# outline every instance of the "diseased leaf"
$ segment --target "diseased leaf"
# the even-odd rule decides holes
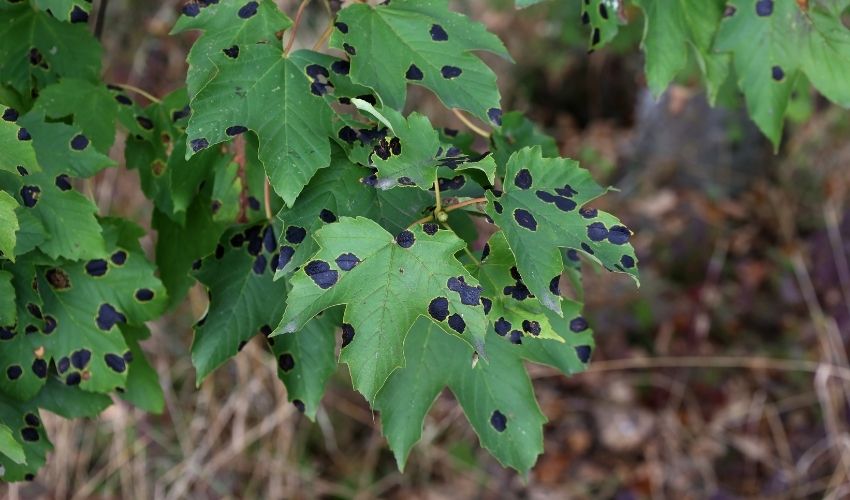
[[[480,50],[494,53],[510,60],[509,55],[499,39],[486,31],[482,25],[449,10],[447,0],[394,0],[388,3],[374,6],[359,3],[350,5],[339,13],[330,45],[346,52],[351,60],[351,77],[354,82],[373,88],[386,106],[399,110],[405,105],[408,83],[421,85],[433,91],[447,107],[464,109],[483,119],[498,124],[501,114],[500,99],[493,72],[472,51]],[[375,57],[374,50],[380,50],[380,57]]]
[[[550,287],[553,279],[561,275],[564,267],[560,248],[580,251],[609,270],[627,273],[637,281],[636,257],[629,241],[632,232],[611,215],[584,205],[605,193],[605,189],[596,184],[587,171],[579,167],[577,162],[561,158],[543,158],[541,147],[525,148],[511,156],[507,164],[503,195],[497,197],[488,191],[487,213],[503,231],[508,243],[516,258],[518,272],[531,293],[546,307],[561,316],[561,299]]]
[[[18,121],[32,135],[32,142],[38,162],[45,172],[54,176],[65,175],[86,178],[94,175],[105,168],[115,165],[114,161],[96,149],[90,138],[77,127],[58,122],[48,122],[46,117],[42,115],[40,109],[27,114]]]
[[[500,175],[504,175],[505,167],[512,154],[526,147],[541,146],[543,157],[557,157],[559,153],[556,141],[550,136],[539,130],[535,124],[519,112],[510,112],[503,115],[501,126],[493,131],[490,138],[493,154]]]
[[[0,220],[3,220],[0,224],[0,257],[4,257],[12,261],[15,260],[16,233],[21,228],[15,211],[19,206],[16,200],[6,192],[0,190]]]
[[[646,21],[643,42],[643,48],[646,55],[646,71],[648,84],[656,98],[661,95],[671,82],[687,65],[689,53],[693,54],[704,77],[708,92],[709,100],[713,103],[728,74],[729,58],[727,54],[717,54],[712,51],[712,43],[723,13],[725,0],[636,0],[635,3],[645,11]]]
[[[21,444],[13,437],[11,429],[0,422],[0,455],[4,456],[13,462],[18,465],[26,465],[26,459],[24,450]]]
[[[316,314],[334,305],[347,304],[343,321],[353,331],[350,343],[343,350],[339,360],[350,365],[354,387],[371,402],[392,371],[404,365],[403,350],[404,337],[418,316],[428,316],[447,333],[459,336],[483,354],[485,321],[478,284],[453,257],[465,244],[450,232],[439,230],[435,224],[403,231],[394,237],[373,221],[363,218],[341,218],[339,222],[320,229],[314,236],[320,249],[303,268],[291,278],[292,289],[283,319],[273,335],[297,332]]]
[[[5,482],[15,482],[33,478],[36,472],[44,465],[47,452],[53,448],[47,437],[36,405],[31,402],[23,403],[16,403],[0,398],[0,425],[9,429],[17,447],[22,449],[24,454],[24,461],[14,460],[3,451],[0,455],[0,471],[4,471],[0,479]],[[15,454],[13,450],[9,449],[10,453]]]
[[[89,14],[91,10],[91,1],[87,0],[34,0],[36,6],[45,11],[48,11],[57,19],[75,24],[80,23],[86,23],[89,18]]]
[[[100,71],[101,47],[83,24],[69,24],[58,20],[46,13],[33,8],[28,2],[17,2],[11,5],[5,1],[0,11],[0,37],[4,42],[0,47],[0,81],[14,88],[21,94],[30,94],[30,90],[57,81],[59,77],[70,77],[97,81]]]
[[[746,97],[748,109],[752,118],[767,137],[778,147],[791,92],[800,73],[805,74],[817,90],[830,100],[844,107],[850,107],[850,87],[846,84],[850,76],[850,31],[841,22],[841,10],[847,6],[847,1],[811,0],[808,4],[808,10],[804,13],[795,2],[731,0],[719,29],[714,46],[715,50],[731,52],[739,86]]]
[[[374,407],[380,411],[383,433],[387,438],[399,465],[403,470],[411,447],[420,439],[425,416],[436,398],[444,387],[449,387],[458,400],[481,442],[501,463],[522,472],[530,469],[543,449],[542,425],[547,421],[536,401],[531,383],[516,347],[491,334],[487,341],[488,361],[473,362],[473,351],[468,345],[442,333],[433,323],[420,319],[415,324],[405,340],[405,355],[407,365],[393,373],[377,397]]]
[[[210,305],[207,313],[196,325],[192,351],[192,360],[197,372],[196,379],[199,385],[208,374],[237,353],[246,342],[266,328],[269,334],[272,326],[280,321],[285,304],[287,285],[285,281],[274,281],[273,274],[279,257],[275,232],[272,226],[255,225],[248,227],[241,227],[226,233],[213,255],[204,259],[195,275],[198,280],[205,285],[210,295]]]
[[[86,391],[79,388],[66,385],[58,377],[50,377],[46,384],[33,401],[40,407],[67,419],[82,418],[93,418],[99,415],[112,404],[112,400],[109,396]]]
[[[72,117],[72,125],[90,141],[94,148],[103,153],[108,153],[114,142],[119,104],[114,97],[112,92],[103,84],[94,84],[89,81],[73,78],[64,78],[59,82],[41,90],[35,104],[36,113],[52,120],[66,119]],[[40,138],[34,133],[36,144]]]
[[[0,120],[0,171],[7,171],[23,175],[40,171],[36,158],[35,152],[32,147],[31,136],[28,131],[15,123],[19,117],[19,111],[14,108],[0,105],[0,112],[3,116]]]
[[[591,27],[589,43],[591,51],[602,47],[614,39],[619,31],[619,7],[623,2],[620,0],[583,0],[581,14],[582,23]]]
[[[120,393],[122,399],[145,411],[158,414],[162,413],[164,405],[164,395],[156,372],[147,360],[139,343],[150,336],[149,330],[143,326],[132,326],[126,325],[121,327],[126,342],[130,350],[131,360],[128,364],[128,373],[126,386],[124,391]]]

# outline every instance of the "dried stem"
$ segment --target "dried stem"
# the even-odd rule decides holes
[[[157,98],[152,94],[142,89],[137,87],[130,84],[118,83],[112,85],[134,93],[138,94],[146,98],[150,101],[158,104],[162,102],[161,99]]]
[[[490,133],[474,124],[469,119],[465,117],[459,109],[453,108],[452,111],[459,120],[464,123],[464,125],[477,134],[485,138],[490,138]]]
[[[264,186],[264,201],[265,213],[268,220],[271,221],[273,217],[271,206],[271,195],[270,182],[268,177],[266,176]]]
[[[303,14],[306,7],[310,2],[310,0],[303,0],[300,5],[296,13],[295,19],[290,31],[290,37],[284,50],[284,54],[288,55],[294,43],[299,25],[300,25]]]
[[[486,198],[480,197],[481,198],[476,198],[457,203],[446,207],[441,211],[445,213],[454,211],[467,206],[479,203],[486,202]],[[433,212],[431,215],[422,218],[410,224],[408,227],[411,227],[428,222],[434,219],[435,215]]]

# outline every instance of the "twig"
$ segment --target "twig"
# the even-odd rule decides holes
[[[479,197],[481,198],[476,198],[445,207],[442,212],[446,213],[454,211],[467,206],[479,203],[485,202],[488,200],[484,197]],[[431,221],[434,217],[434,212],[430,215],[422,218],[410,224],[408,227],[411,227]]]
[[[265,213],[268,220],[271,221],[273,217],[271,207],[271,197],[270,182],[268,177],[266,176],[264,186],[264,199]]]
[[[288,55],[294,43],[299,25],[300,25],[303,13],[306,7],[310,2],[310,0],[303,0],[298,9],[296,13],[295,19],[290,31],[290,37],[284,50],[284,54]]]
[[[453,108],[452,111],[459,120],[464,123],[464,125],[477,134],[485,138],[490,138],[490,133],[474,124],[469,119],[465,117],[459,109]]]
[[[101,40],[102,33],[103,31],[106,12],[109,0],[101,0],[98,7],[98,11],[97,16],[94,35],[97,40]]]
[[[330,37],[333,31],[334,27],[334,19],[335,18],[331,17],[328,25],[320,37],[314,45],[313,48],[314,51],[317,51],[321,49]]]
[[[161,100],[150,93],[142,89],[137,87],[130,84],[118,83],[112,85],[134,93],[138,94],[146,98],[150,101],[158,104],[162,102]]]

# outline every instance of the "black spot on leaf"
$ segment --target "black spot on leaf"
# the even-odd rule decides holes
[[[55,178],[55,184],[60,190],[65,191],[72,189],[72,187],[68,175],[61,174]]]
[[[21,176],[28,176],[29,174],[28,170],[22,166],[20,166],[20,165],[16,167],[18,172]]]
[[[104,361],[109,368],[118,373],[123,373],[126,369],[126,362],[123,357],[113,353],[107,353],[104,357]]]
[[[266,251],[270,253],[276,249],[276,236],[274,230],[272,226],[267,226],[263,231],[263,245]]]
[[[439,228],[439,226],[435,223],[425,223],[423,226],[423,230],[427,235],[432,236],[436,234]]]
[[[140,288],[135,293],[135,298],[142,302],[147,302],[153,299],[155,295],[153,291],[149,289],[145,288]]]
[[[420,68],[414,64],[411,64],[407,71],[405,76],[408,80],[412,80],[417,81],[423,80],[424,75]]]
[[[356,51],[355,47],[352,46],[347,43],[343,43],[343,47],[346,53],[353,56],[356,55]]]
[[[521,169],[517,174],[514,180],[515,185],[521,189],[529,189],[532,185],[533,180],[530,171],[527,169]],[[537,192],[540,193],[540,191]]]
[[[329,210],[323,208],[320,212],[319,217],[323,222],[328,223],[333,223],[338,220],[335,214]]]
[[[35,414],[31,413],[27,413],[24,418],[25,423],[29,426],[32,427],[38,427],[42,424],[41,423],[40,419]]]
[[[584,218],[589,219],[595,218],[598,214],[598,210],[593,208],[581,208],[580,213]]]
[[[580,346],[576,346],[575,349],[577,356],[582,363],[588,363],[590,359],[592,351],[591,347],[587,345]]]
[[[258,255],[254,261],[252,269],[254,273],[258,275],[262,275],[266,268],[267,264],[267,260],[265,255]]]
[[[763,17],[770,16],[773,12],[773,0],[758,0],[755,5],[757,16]]]
[[[248,131],[247,127],[239,125],[229,126],[225,131],[227,135],[232,137],[246,132]]]
[[[451,79],[459,77],[462,73],[462,69],[458,67],[446,65],[441,68],[441,73],[444,79]]]
[[[541,333],[541,327],[538,321],[531,320],[523,320],[522,325],[523,331],[532,335],[537,336]]]
[[[481,286],[469,286],[462,275],[457,277],[452,277],[447,280],[447,287],[452,291],[457,292],[462,302],[464,305],[477,306],[480,302],[480,296],[483,289]]]
[[[513,213],[514,218],[519,225],[523,227],[532,231],[536,231],[537,227],[537,222],[533,215],[529,212],[524,209],[515,209]]]
[[[238,58],[240,50],[238,45],[232,45],[232,46],[228,48],[222,49],[222,52],[228,57],[234,59]]]
[[[294,401],[293,399],[293,404],[300,413],[305,413],[306,407],[305,409],[305,405],[302,400],[295,399]]]
[[[295,366],[295,361],[293,357],[290,353],[284,353],[279,356],[278,361],[278,365],[281,371],[286,372],[284,373],[291,371]]]
[[[106,260],[102,259],[95,259],[86,263],[85,267],[86,273],[94,277],[98,277],[102,276],[106,274],[108,270],[108,264]]]
[[[342,140],[352,145],[357,138],[357,132],[352,128],[348,126],[344,126],[346,127],[341,128],[338,133],[338,137]]]
[[[20,191],[20,195],[25,207],[31,208],[35,207],[39,200],[41,191],[39,187],[35,186],[23,186]]]
[[[183,14],[189,17],[194,17],[198,15],[201,10],[199,5],[193,1],[191,1],[183,6],[181,10]]]
[[[459,314],[455,313],[448,317],[448,325],[454,330],[459,333],[464,333],[466,326],[465,322]]]
[[[772,74],[772,78],[776,81],[781,81],[783,80],[785,75],[783,69],[779,66],[774,65],[771,70]]]
[[[409,230],[405,230],[396,235],[396,241],[399,246],[403,248],[409,248],[413,246],[415,242],[415,237],[413,233]]]
[[[286,240],[290,243],[296,245],[302,243],[306,236],[307,232],[304,228],[297,226],[290,226],[286,229],[285,236]]]
[[[502,110],[498,108],[490,108],[487,113],[489,118],[491,122],[498,126],[502,126]]]
[[[489,313],[492,307],[492,302],[489,298],[483,297],[480,298],[481,302],[483,306],[485,315]]]
[[[27,129],[25,128],[20,128],[18,131],[17,136],[18,140],[23,141],[29,141],[31,140],[31,136]]]
[[[56,366],[59,373],[60,374],[62,374],[66,372],[70,367],[70,359],[67,357],[61,357],[63,358],[59,359]]]
[[[341,327],[342,331],[342,348],[347,347],[353,340],[356,334],[355,330],[351,324],[343,323]]]
[[[8,379],[14,381],[20,378],[23,373],[23,369],[18,365],[12,365],[7,368],[6,373]]]
[[[70,279],[66,272],[61,269],[57,268],[53,268],[46,271],[45,276],[50,284],[54,289],[60,290],[69,288],[71,286]]]
[[[328,289],[337,283],[338,279],[338,273],[336,270],[332,270],[327,262],[316,260],[308,263],[304,269],[306,274],[322,289]]]
[[[590,255],[594,255],[595,252],[593,250],[589,245],[584,242],[582,242],[581,245],[582,250],[589,254]]]
[[[18,111],[13,108],[7,108],[3,113],[2,118],[4,121],[11,122],[16,122],[19,117]]]
[[[194,152],[198,152],[205,149],[209,146],[209,142],[204,138],[197,138],[199,139],[194,139],[190,141],[190,146]]]
[[[327,78],[330,76],[328,70],[324,67],[318,64],[310,64],[305,69],[306,74],[311,78],[316,79],[320,76]]]
[[[336,73],[340,75],[348,75],[350,71],[350,62],[343,60],[336,60],[331,65],[331,70]]]
[[[623,255],[620,260],[621,263],[624,268],[629,269],[634,267],[635,263],[634,258],[628,255]]]
[[[346,34],[350,31],[347,24],[342,22],[336,22],[334,25],[341,33]]]
[[[32,427],[25,427],[20,430],[23,440],[29,442],[34,442],[39,441],[40,437],[37,429]]]
[[[258,2],[254,1],[249,2],[239,9],[238,16],[243,19],[247,19],[253,16],[257,13],[258,6]]]
[[[80,373],[76,372],[71,372],[65,380],[66,385],[71,386],[77,386],[81,383],[82,379]]]
[[[608,230],[603,223],[599,222],[595,222],[587,226],[587,234],[588,238],[592,241],[597,242],[605,240],[608,236]]]
[[[280,251],[280,255],[278,263],[278,270],[283,269],[291,260],[295,252],[295,248],[288,246],[283,246]]]
[[[43,330],[42,330],[44,334],[49,335],[53,333],[57,327],[57,323],[56,319],[51,316],[47,315],[44,320],[44,326]]]
[[[623,226],[612,226],[609,230],[608,237],[608,241],[613,244],[618,245],[622,245],[628,243],[630,237],[630,233],[629,229]]]
[[[497,201],[494,201],[494,208],[496,212],[496,213],[501,214],[503,211],[503,207],[501,203]]]
[[[506,430],[507,421],[507,417],[498,410],[496,410],[491,414],[490,422],[494,429],[499,432],[502,432]]]
[[[494,328],[497,334],[501,336],[505,336],[512,328],[512,324],[503,317],[501,317],[494,323]]]
[[[345,271],[349,271],[358,265],[360,262],[359,258],[353,253],[345,253],[336,258],[335,262],[341,270]]]
[[[428,308],[428,312],[431,317],[438,321],[444,321],[448,317],[449,313],[449,303],[447,298],[443,297],[438,297],[431,300]]]
[[[570,321],[570,329],[572,332],[579,333],[584,331],[588,329],[589,325],[585,318],[580,316],[575,318]]]
[[[126,317],[111,305],[106,303],[100,305],[96,319],[96,323],[101,330],[108,331],[116,324],[121,323],[126,323]]]
[[[601,33],[599,29],[598,28],[594,28],[592,34],[592,40],[591,44],[594,45],[600,44],[599,43],[601,39]]]
[[[43,359],[35,359],[32,364],[32,371],[38,378],[43,379],[47,377],[48,367],[47,362]]]
[[[71,363],[73,367],[79,370],[83,370],[88,364],[91,358],[91,351],[85,349],[81,349],[72,353],[70,357]]]
[[[521,331],[517,330],[512,330],[509,335],[509,339],[512,344],[518,345],[522,344],[523,333]]]
[[[0,327],[0,341],[7,341],[13,339],[17,334],[12,327]]]
[[[553,277],[551,281],[550,280],[549,288],[550,292],[554,295],[560,295],[559,284],[561,276],[557,275],[558,276]]]
[[[433,24],[430,29],[430,34],[433,41],[448,41],[448,35],[442,26],[437,24]]]
[[[76,151],[81,151],[87,148],[89,144],[89,140],[84,134],[78,134],[72,138],[70,144],[71,148]]]

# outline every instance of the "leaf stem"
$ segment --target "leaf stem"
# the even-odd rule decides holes
[[[434,182],[435,195],[435,199],[436,207],[434,211],[436,215],[442,211],[442,207],[441,194],[439,186],[439,180],[438,175]]]
[[[112,85],[114,85],[125,90],[138,94],[146,98],[150,101],[158,104],[163,101],[152,94],[142,89],[137,87],[130,84],[118,83]]]
[[[302,19],[303,13],[306,7],[310,2],[310,0],[303,0],[300,5],[296,13],[295,19],[290,32],[290,37],[285,47],[284,52],[285,55],[288,55],[294,44],[296,37],[297,31]]]
[[[484,197],[480,197],[460,202],[446,207],[441,211],[445,213],[454,211],[467,206],[479,203],[485,202],[488,200]],[[416,221],[410,224],[408,227],[411,227],[428,222],[434,219],[436,213],[433,213]]]
[[[477,134],[485,138],[490,138],[490,133],[474,124],[465,116],[462,113],[459,109],[455,108],[451,110],[460,121],[471,130]]]
[[[463,250],[476,266],[476,267],[480,267],[481,263],[470,250],[467,244],[464,244]],[[446,229],[452,230],[450,226],[444,222],[439,223]]]
[[[264,201],[265,213],[268,220],[271,221],[273,217],[271,206],[271,195],[270,182],[268,177],[265,177],[264,188]]]
[[[94,34],[95,38],[99,41],[101,39],[103,31],[106,12],[109,0],[101,0],[99,4],[98,9],[95,27]]]

